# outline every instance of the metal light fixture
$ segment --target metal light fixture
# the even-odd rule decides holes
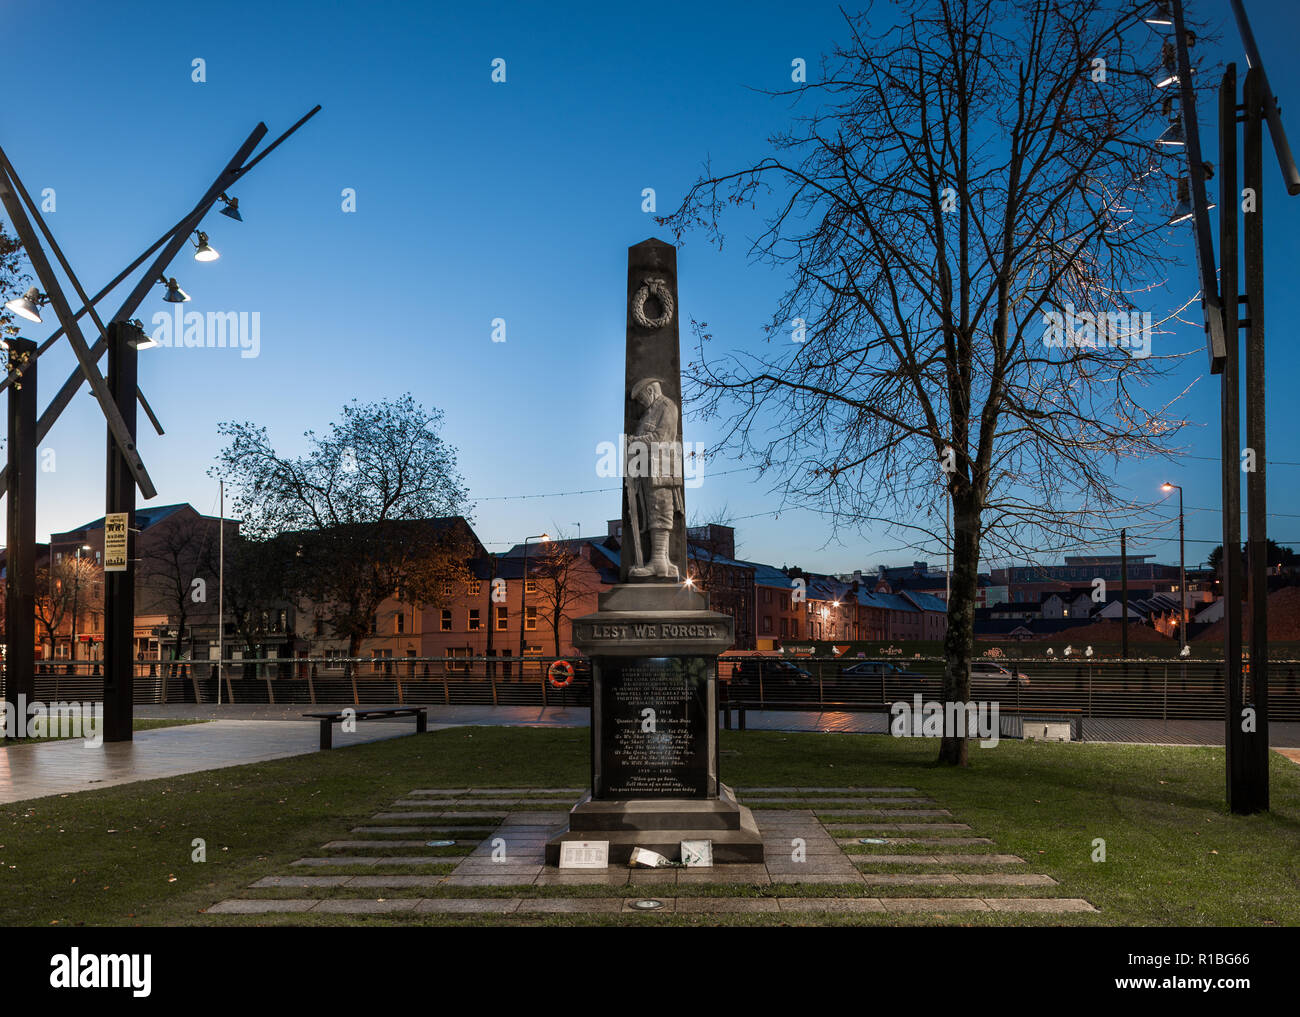
[[[1173,21],[1168,0],[1158,0],[1154,5],[1154,9],[1148,16],[1143,19],[1147,24],[1156,27],[1172,26]]]
[[[1172,43],[1166,42],[1162,46],[1162,65],[1165,71],[1164,77],[1155,84],[1157,88],[1165,88],[1179,81],[1176,70],[1176,51]]]
[[[130,323],[136,327],[136,331],[127,341],[128,345],[138,351],[155,347],[159,345],[157,341],[148,333],[144,329],[142,323],[138,320],[134,320]]]
[[[1187,178],[1181,177],[1178,184],[1178,201],[1173,213],[1166,224],[1172,226],[1192,218],[1193,210],[1190,201],[1190,192]]]
[[[1172,147],[1184,147],[1186,143],[1181,117],[1175,117],[1166,129],[1156,140],[1156,144]]]
[[[200,231],[196,231],[196,252],[194,256],[195,260],[201,262],[209,262],[217,260],[220,256],[218,252],[209,245],[207,233]]]
[[[167,287],[167,291],[163,298],[165,302],[180,303],[187,302],[191,299],[189,295],[182,290],[174,277],[170,278],[160,277],[159,282]]]
[[[242,217],[239,211],[237,198],[230,198],[225,193],[219,194],[219,200],[224,203],[225,207],[219,213],[233,220],[242,222]]]
[[[35,287],[31,287],[23,296],[6,302],[5,307],[22,318],[37,323],[42,323],[38,305],[41,301],[41,295]]]

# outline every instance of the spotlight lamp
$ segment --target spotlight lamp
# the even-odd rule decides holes
[[[238,198],[230,198],[225,193],[219,194],[219,199],[225,206],[219,213],[233,220],[242,222],[242,217],[239,211],[238,203]]]
[[[38,305],[43,302],[42,294],[34,287],[30,287],[23,296],[6,302],[5,307],[22,318],[35,323],[42,323]]]
[[[158,282],[166,286],[167,291],[163,298],[165,302],[178,303],[187,302],[192,298],[179,287],[175,278],[160,277]]]
[[[1175,225],[1192,218],[1193,210],[1190,201],[1190,190],[1188,181],[1186,177],[1180,177],[1178,184],[1178,200],[1174,211],[1166,225]]]
[[[217,260],[220,256],[218,252],[213,248],[209,246],[207,233],[200,231],[196,231],[196,238],[194,242],[196,247],[195,260],[201,262],[209,262]]]

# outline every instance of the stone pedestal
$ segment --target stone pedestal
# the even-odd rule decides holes
[[[634,847],[644,847],[679,861],[681,840],[711,840],[715,864],[763,861],[762,839],[752,815],[719,780],[717,727],[716,660],[733,643],[733,621],[729,616],[709,610],[707,597],[676,582],[617,585],[599,598],[597,613],[574,620],[574,644],[592,658],[593,694],[591,737],[592,791],[570,813],[568,829],[547,843],[547,864],[556,864],[564,840],[609,840],[611,863],[626,863]]]

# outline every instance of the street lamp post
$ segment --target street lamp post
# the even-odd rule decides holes
[[[1187,648],[1186,625],[1187,616],[1186,607],[1186,590],[1185,567],[1183,491],[1181,486],[1166,482],[1162,485],[1162,489],[1166,494],[1175,489],[1179,492],[1179,520],[1180,572],[1179,595],[1180,600],[1179,621],[1181,648],[1185,652]]]
[[[82,551],[91,549],[89,544],[83,544],[76,549],[76,563],[73,568],[73,592],[71,626],[70,673],[75,673],[76,669],[77,628],[78,616],[78,602],[80,571],[80,562],[82,558]]]
[[[524,540],[523,572],[521,583],[521,604],[519,650],[520,666],[520,674],[523,675],[523,663],[525,643],[525,635],[527,603],[526,605],[528,573],[528,545],[530,540],[538,540],[544,542],[549,540],[549,535],[545,533],[528,537]]]

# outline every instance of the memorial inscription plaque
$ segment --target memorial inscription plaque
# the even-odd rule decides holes
[[[706,798],[716,793],[716,762],[709,754],[708,722],[710,705],[711,663],[705,657],[634,657],[610,659],[602,665],[601,705],[598,712],[602,729],[592,741],[598,758],[593,759],[594,798],[620,798],[667,797]]]

